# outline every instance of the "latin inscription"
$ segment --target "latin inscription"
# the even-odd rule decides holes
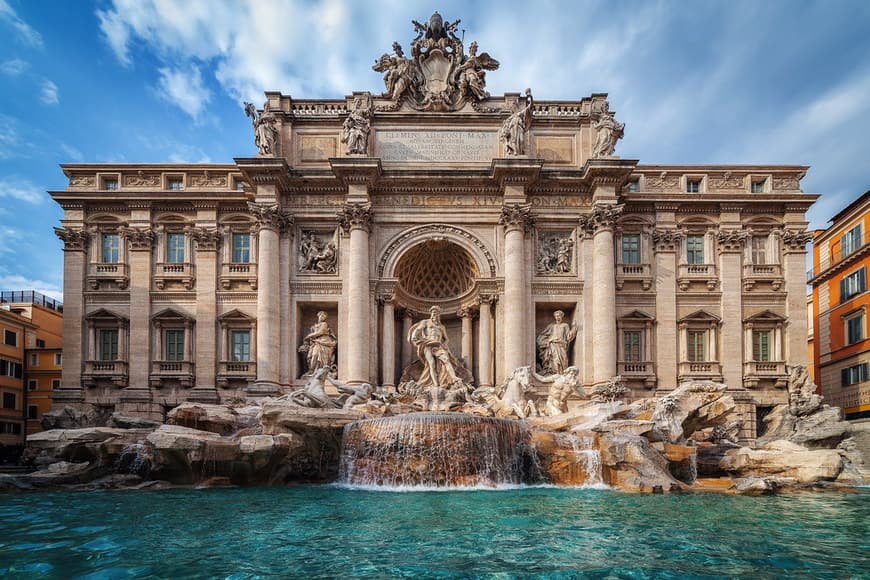
[[[418,162],[422,161],[441,162],[489,162],[497,155],[497,136],[495,132],[473,131],[377,131],[376,136],[376,154],[384,161],[401,161]]]
[[[451,207],[455,206],[476,207],[500,207],[505,202],[501,196],[485,195],[418,195],[399,193],[375,197],[372,201],[374,206],[434,207]],[[578,195],[559,195],[557,196],[530,196],[528,200],[532,207],[541,208],[583,207],[589,206],[589,199]],[[344,196],[333,195],[296,194],[291,199],[291,205],[295,207],[310,207],[317,206],[338,207],[343,205],[346,200]]]

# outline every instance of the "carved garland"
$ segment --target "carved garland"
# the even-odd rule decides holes
[[[410,229],[404,232],[390,242],[386,248],[378,265],[378,273],[379,277],[383,277],[387,261],[396,250],[400,246],[408,240],[417,237],[424,238],[426,234],[449,234],[461,237],[469,242],[477,248],[485,257],[488,263],[490,271],[490,277],[496,276],[496,262],[493,256],[486,246],[475,236],[465,230],[454,226],[443,224],[430,224]]]

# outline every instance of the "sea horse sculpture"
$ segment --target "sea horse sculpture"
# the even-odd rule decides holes
[[[483,401],[494,413],[496,417],[506,417],[514,415],[521,419],[538,414],[535,406],[531,400],[526,400],[524,396],[531,388],[531,376],[532,372],[530,366],[522,366],[515,369],[498,391],[491,387],[480,387],[472,394],[473,398]]]

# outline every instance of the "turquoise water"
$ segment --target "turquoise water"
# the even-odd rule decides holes
[[[870,577],[870,489],[855,493],[819,493],[777,497],[742,497],[715,495],[629,495],[611,491],[543,488],[495,491],[391,493],[341,489],[329,486],[305,486],[284,488],[0,494],[0,577],[169,578],[342,577],[472,577],[477,576],[575,578],[690,578],[738,577],[753,578],[833,578]]]

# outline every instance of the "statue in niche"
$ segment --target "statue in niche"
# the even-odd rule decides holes
[[[553,314],[555,322],[548,325],[537,337],[537,342],[542,372],[549,374],[560,374],[568,368],[568,349],[571,342],[575,339],[577,331],[576,322],[570,326],[564,321],[564,311],[558,310]]]
[[[261,156],[272,156],[276,155],[276,145],[278,136],[277,121],[275,116],[271,111],[268,101],[264,105],[263,113],[259,115],[253,104],[249,102],[244,103],[246,115],[251,118],[255,137],[255,143]]]
[[[615,120],[613,113],[605,112],[601,116],[597,122],[593,124],[593,129],[597,130],[597,139],[592,152],[591,158],[598,158],[612,156],[615,149],[616,142],[624,136],[624,123],[620,123]]]
[[[360,98],[355,98],[353,107],[350,111],[342,127],[341,141],[347,145],[346,154],[351,155],[367,155],[368,138],[370,133],[370,124],[371,110],[367,107],[363,107]]]
[[[440,308],[433,305],[430,309],[430,317],[413,325],[409,330],[407,339],[417,350],[417,354],[423,362],[423,372],[416,382],[421,388],[434,387],[448,387],[462,380],[456,374],[448,347],[448,340],[446,328],[440,321]]]
[[[317,237],[313,231],[304,231],[300,240],[299,255],[299,272],[305,272],[331,274],[335,274],[337,270],[337,257],[335,235],[331,241],[325,243]]]
[[[328,316],[325,311],[318,311],[317,316],[317,322],[311,327],[309,333],[303,338],[303,343],[298,350],[306,355],[307,367],[307,374],[311,374],[322,368],[332,370],[335,363],[335,353],[337,345],[337,338],[326,321]]]
[[[537,267],[539,273],[569,273],[571,270],[572,259],[573,239],[569,236],[562,238],[555,236],[542,236],[539,241],[539,251]]]
[[[497,70],[499,66],[499,61],[492,58],[485,52],[477,56],[478,43],[472,42],[469,46],[469,53],[466,59],[458,69],[458,83],[459,89],[462,94],[471,93],[476,99],[481,100],[488,98],[488,94],[485,90],[485,70]]]
[[[531,90],[527,88],[525,92],[524,106],[520,108],[519,103],[513,103],[511,110],[511,114],[503,123],[499,135],[500,140],[505,144],[505,152],[506,156],[525,155],[525,132],[530,127],[533,102]]]

